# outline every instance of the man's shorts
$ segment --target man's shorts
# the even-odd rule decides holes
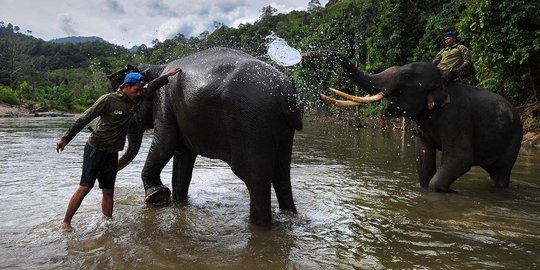
[[[99,150],[86,142],[84,153],[82,173],[80,184],[82,186],[93,187],[97,178],[99,184],[100,189],[113,189],[116,180],[118,160],[118,152],[111,153]]]

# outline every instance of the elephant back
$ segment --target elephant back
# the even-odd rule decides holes
[[[232,49],[219,47],[206,50],[178,60],[169,64],[169,66],[180,66],[183,70],[183,75],[180,82],[182,90],[179,94],[185,106],[197,106],[203,104],[217,108],[226,114],[239,114],[256,111],[260,113],[252,117],[266,118],[271,116],[276,117],[285,117],[288,126],[297,129],[302,129],[301,109],[297,99],[296,91],[293,84],[284,74],[272,66],[246,53]],[[193,111],[198,110],[193,107]]]

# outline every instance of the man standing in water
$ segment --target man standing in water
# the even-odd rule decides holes
[[[137,109],[136,99],[142,94],[154,91],[168,83],[168,78],[180,72],[181,68],[175,67],[165,73],[160,77],[144,85],[144,77],[139,73],[134,72],[127,74],[118,91],[101,96],[92,106],[81,115],[56,144],[57,153],[63,151],[65,147],[86,125],[99,116],[100,117],[85,146],[82,173],[80,185],[70,199],[63,222],[64,230],[72,231],[71,220],[84,198],[93,187],[97,178],[102,192],[102,213],[107,218],[112,218],[114,185],[116,180],[118,160],[118,152],[124,148],[128,127]]]
[[[457,77],[463,74],[471,65],[471,61],[469,51],[467,47],[458,43],[457,34],[456,32],[451,31],[444,33],[444,41],[447,46],[439,52],[435,58],[432,62],[436,65],[443,74],[444,78],[448,81],[451,81]]]

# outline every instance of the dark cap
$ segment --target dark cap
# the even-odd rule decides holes
[[[457,33],[454,31],[448,31],[450,32],[445,32],[444,35],[444,37],[452,37],[456,38],[457,37]]]

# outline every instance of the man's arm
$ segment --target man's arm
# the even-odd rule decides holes
[[[470,55],[469,51],[467,47],[462,45],[459,45],[458,48],[460,50],[462,58],[462,64],[457,68],[455,68],[451,71],[457,76],[460,72],[464,71],[471,66],[471,62]]]
[[[66,132],[60,140],[56,144],[56,148],[57,152],[63,151],[65,146],[75,137],[77,133],[81,131],[84,127],[101,114],[107,103],[107,95],[103,95],[88,109],[84,112]]]
[[[442,59],[442,53],[444,50],[444,49],[438,52],[436,56],[432,62],[433,64],[438,65]]]
[[[434,65],[438,65],[440,62],[442,58],[440,54],[437,54],[437,55],[432,62]]]
[[[177,67],[173,67],[173,68],[164,73],[163,75],[149,82],[144,86],[142,95],[143,94],[144,95],[151,92],[155,91],[168,83],[168,77],[169,77],[173,76],[182,71],[181,68]]]

